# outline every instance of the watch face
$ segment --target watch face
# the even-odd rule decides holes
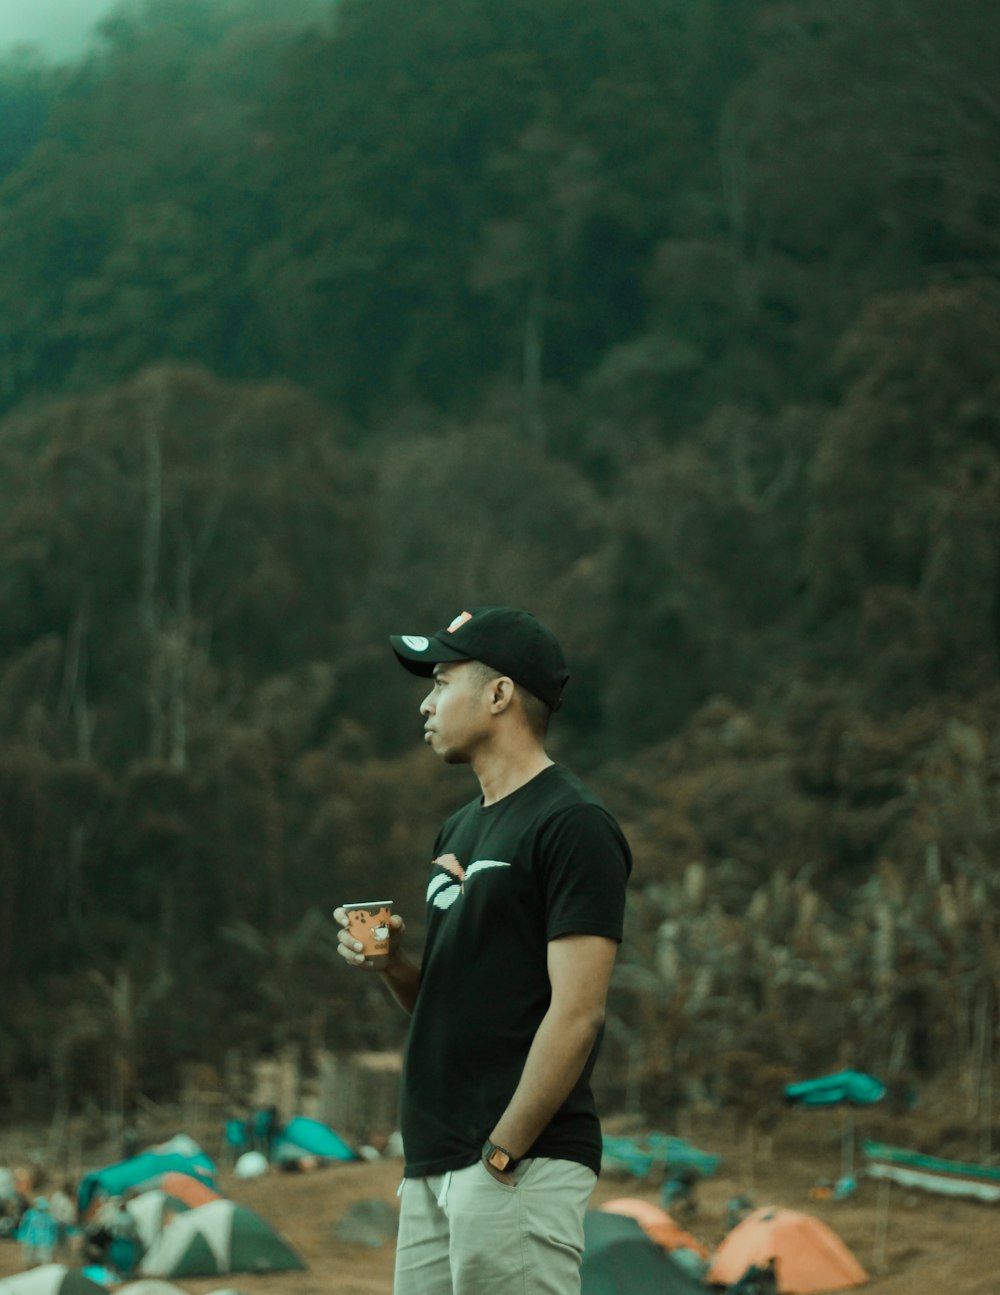
[[[503,1150],[498,1148],[494,1148],[487,1158],[487,1162],[494,1168],[501,1172],[506,1171],[510,1161],[509,1155]]]

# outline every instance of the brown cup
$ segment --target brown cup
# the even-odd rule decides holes
[[[348,917],[350,935],[363,945],[363,953],[367,963],[377,963],[388,957],[389,949],[390,920],[392,909],[392,900],[349,903],[341,904]]]

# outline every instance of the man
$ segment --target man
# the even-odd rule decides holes
[[[412,1019],[404,1066],[401,1116],[405,1161],[396,1267],[395,1295],[569,1295],[578,1290],[584,1212],[600,1167],[601,1135],[589,1082],[600,1034],[608,985],[621,933],[630,854],[619,828],[596,796],[544,751],[548,718],[559,707],[567,676],[562,650],[552,633],[527,611],[490,606],[463,613],[439,634],[392,637],[395,655],[408,670],[434,681],[421,705],[427,745],[447,764],[471,764],[483,794],[451,817],[437,836],[427,893],[427,938],[420,967],[403,952],[404,922],[394,914],[385,968],[367,963],[339,907],[339,952],[350,966],[377,972]]]

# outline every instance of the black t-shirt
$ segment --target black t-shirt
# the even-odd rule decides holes
[[[406,1177],[438,1174],[473,1164],[517,1086],[532,1040],[550,1001],[546,942],[570,934],[598,935],[620,941],[631,855],[620,829],[598,798],[567,770],[554,764],[510,795],[486,807],[476,800],[449,818],[437,837],[427,892],[427,938],[403,1072],[402,1123]],[[597,1050],[596,1044],[581,1077],[562,1107],[526,1154],[573,1160],[600,1171],[601,1133],[589,1081]]]

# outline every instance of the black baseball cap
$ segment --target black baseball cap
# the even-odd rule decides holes
[[[430,677],[436,664],[470,660],[477,660],[508,676],[554,710],[558,709],[568,674],[562,649],[554,635],[530,612],[509,607],[483,607],[460,613],[446,628],[430,635],[390,635],[391,645],[401,664],[415,675]]]

